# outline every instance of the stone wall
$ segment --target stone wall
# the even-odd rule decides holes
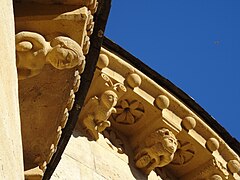
[[[0,12],[0,55],[1,53],[0,59],[1,63],[0,70],[0,131],[0,179],[23,179],[23,169],[22,146],[21,140],[20,119],[19,115],[18,94],[17,77],[15,53],[15,44],[14,21],[12,1],[8,0],[1,1]]]
[[[118,180],[126,179],[129,180],[139,179],[143,180],[146,179],[153,180],[162,179],[153,172],[147,177],[134,167],[126,154],[122,153],[118,153],[118,149],[112,145],[110,141],[106,138],[105,138],[100,134],[98,141],[90,141],[79,133],[75,131],[72,136],[66,148],[61,160],[56,169],[51,179],[52,180],[94,180],[106,180],[104,179],[113,180],[111,179]]]

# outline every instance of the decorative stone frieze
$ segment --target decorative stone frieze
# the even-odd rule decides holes
[[[238,168],[239,158],[219,136],[200,117],[168,91],[149,78],[131,65],[123,58],[103,48],[102,48],[94,80],[95,82],[99,82],[99,74],[104,74],[105,79],[111,79],[111,83],[106,83],[108,87],[116,83],[126,84],[126,90],[122,95],[118,97],[118,102],[116,106],[116,112],[109,117],[111,124],[111,128],[117,130],[121,135],[126,137],[133,153],[133,157],[136,167],[148,174],[157,167],[161,167],[165,171],[170,173],[174,172],[173,176],[177,179],[207,178],[207,179],[220,177],[223,179],[239,179],[237,166]],[[160,136],[156,139],[155,144],[151,144],[150,135],[157,130],[161,130],[163,127],[173,134],[175,140],[171,141],[176,143],[173,149],[172,154],[164,150]],[[102,91],[101,88],[92,90],[92,94]],[[167,160],[161,161],[163,154],[167,157]],[[201,175],[194,176],[198,171],[202,171]],[[206,163],[208,164],[205,169],[210,170],[201,170]],[[96,87],[96,83],[93,83],[92,87]],[[235,160],[234,163],[230,160]]]
[[[147,174],[148,174],[157,167],[163,167],[170,163],[173,159],[175,151],[176,153],[178,142],[177,144],[177,140],[172,132],[165,128],[164,128],[157,130],[152,133],[139,145],[138,149],[134,158],[136,162],[136,166],[141,169]]]

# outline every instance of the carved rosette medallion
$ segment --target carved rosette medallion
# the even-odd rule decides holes
[[[144,113],[144,108],[141,102],[134,100],[130,101],[126,99],[122,100],[121,100],[119,104],[116,106],[116,110],[117,110],[116,114],[113,114],[112,116],[115,121],[116,122],[122,124],[133,124],[137,122],[143,115]]]
[[[173,165],[182,165],[186,164],[191,161],[195,154],[195,151],[193,145],[189,142],[184,142],[178,141],[178,147],[176,151],[173,159],[171,163]]]

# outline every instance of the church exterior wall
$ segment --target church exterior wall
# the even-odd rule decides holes
[[[1,53],[0,59],[1,63],[0,70],[0,110],[0,153],[0,179],[23,179],[23,167],[22,144],[21,139],[20,120],[19,113],[18,96],[17,73],[16,69],[15,48],[15,43],[14,22],[12,1],[6,0],[1,1],[0,14],[0,55]]]

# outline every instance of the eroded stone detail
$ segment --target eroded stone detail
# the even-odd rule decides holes
[[[124,144],[121,139],[118,135],[113,129],[109,128],[105,129],[103,133],[104,137],[108,139],[111,142],[107,144],[112,148],[113,150],[115,146],[115,149],[116,147],[118,153],[123,154],[124,152]]]
[[[87,132],[92,138],[96,140],[99,138],[98,133],[99,133],[105,130],[105,128],[110,127],[111,123],[108,119],[112,113],[116,113],[116,109],[114,108],[117,103],[118,98],[117,94],[113,91],[111,90],[107,90],[99,97],[95,96],[89,99],[85,106],[85,108],[89,110],[89,112],[87,116],[83,118],[83,125]]]
[[[115,122],[123,124],[133,124],[135,123],[143,116],[144,112],[144,108],[142,104],[142,103],[137,100],[130,101],[126,99],[122,100],[120,102],[116,107],[116,114],[114,114],[112,115]]]
[[[193,146],[190,142],[186,142],[178,141],[178,146],[177,150],[174,155],[174,157],[171,163],[171,164],[176,165],[183,165],[191,161],[195,154],[195,151]]]
[[[157,167],[161,167],[165,166],[171,162],[173,159],[175,151],[176,153],[178,143],[176,138],[174,134],[169,130],[165,128],[163,128],[155,131],[148,136],[140,146],[137,151],[135,157],[136,166],[141,169],[147,174],[148,174]]]
[[[197,170],[192,172],[188,175],[184,176],[183,179],[191,179],[195,180],[202,179],[218,179],[219,177],[219,176],[223,179],[232,179],[232,178],[227,169],[222,163],[217,160],[217,159],[214,158],[210,160],[201,165],[200,166]]]
[[[16,35],[16,46],[17,60],[18,76],[19,80],[29,78],[37,75],[41,72],[44,65],[46,64],[50,64],[54,67],[60,70],[72,68],[76,66],[80,66],[85,64],[85,58],[83,54],[82,49],[75,41],[67,37],[60,36],[53,38],[50,42],[46,41],[44,37],[39,34],[34,32],[22,31]]]

